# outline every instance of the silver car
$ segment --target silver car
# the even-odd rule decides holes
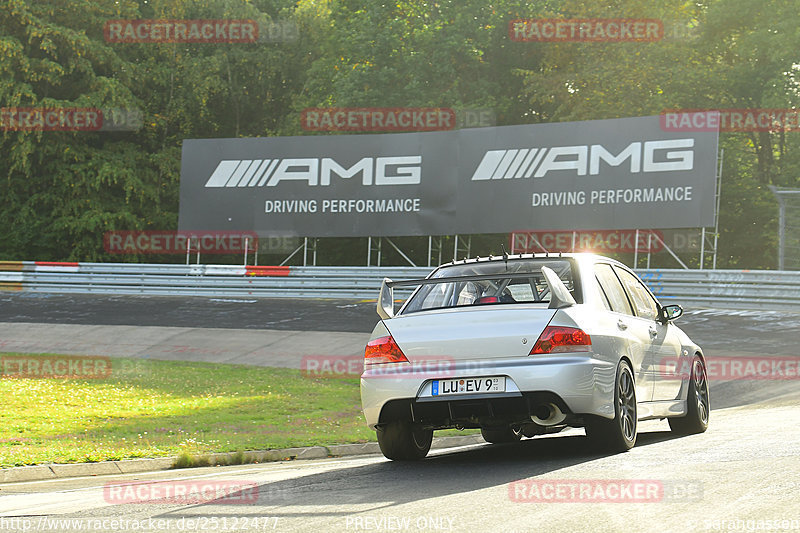
[[[480,428],[484,439],[491,443],[510,443],[525,437],[557,432],[567,427],[584,427],[589,438],[606,451],[625,451],[635,446],[638,420],[668,418],[672,431],[684,434],[705,432],[709,418],[709,396],[703,352],[672,321],[683,313],[679,305],[661,305],[633,271],[617,261],[596,255],[575,253],[493,257],[465,260],[442,265],[423,280],[399,281],[384,280],[378,301],[380,319],[365,349],[365,366],[361,379],[362,406],[368,425],[376,431],[380,448],[387,459],[416,460],[428,455],[434,430],[449,428]],[[416,287],[397,313],[394,309],[394,287]]]

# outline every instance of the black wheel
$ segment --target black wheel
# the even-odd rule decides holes
[[[384,456],[389,459],[403,461],[418,460],[424,458],[430,450],[434,430],[427,430],[408,422],[396,421],[377,428],[377,439],[381,450]]]
[[[675,433],[685,435],[705,432],[709,424],[710,406],[707,375],[704,363],[699,357],[695,357],[692,363],[691,378],[688,385],[687,400],[687,411],[686,416],[668,419],[671,430]]]
[[[481,427],[481,432],[483,439],[488,442],[494,444],[512,443],[520,440],[521,436],[521,432],[510,427],[496,428],[485,428]]]
[[[586,432],[590,439],[600,448],[606,451],[617,452],[623,452],[629,450],[635,445],[637,436],[637,408],[634,377],[630,366],[627,362],[621,361],[617,369],[614,394],[615,417],[611,419],[595,416],[586,418]]]

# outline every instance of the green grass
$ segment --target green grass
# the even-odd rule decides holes
[[[301,376],[299,370],[215,364],[114,359],[110,377],[105,379],[22,379],[5,377],[0,380],[0,467],[51,462],[89,462],[130,458],[167,456],[373,441],[375,433],[367,428],[361,412],[358,379],[313,379]]]
[[[214,452],[237,452],[301,446],[361,443],[375,440],[375,432],[367,428],[361,409],[358,379],[311,378],[302,376],[300,370],[206,363],[121,359],[113,359],[110,377],[102,379],[74,379],[54,378],[26,379],[3,376],[0,380],[0,467],[48,463],[92,462],[148,457],[179,456],[184,467],[203,463],[191,457]],[[35,355],[0,353],[4,356],[40,357]],[[436,434],[459,434],[454,429]]]

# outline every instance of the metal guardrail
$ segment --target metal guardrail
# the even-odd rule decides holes
[[[401,279],[423,277],[431,271],[427,268],[383,267],[249,267],[230,265],[186,265],[107,263],[74,263],[4,262],[0,264],[0,289],[50,293],[82,293],[136,295],[177,295],[218,297],[233,296],[243,297],[342,298],[375,299],[382,280],[386,277]],[[398,292],[400,297],[410,295],[410,290]]]
[[[752,309],[793,310],[800,311],[800,272],[794,271],[707,270],[687,270],[654,269],[637,271],[658,298],[665,301],[703,307],[718,307]]]
[[[25,261],[21,262],[0,262],[0,289],[53,293],[84,293],[138,295],[180,295],[222,297],[354,298],[359,299],[376,299],[382,278],[403,279],[424,277],[430,272],[430,268],[390,267],[264,267],[225,265],[143,264],[119,263],[54,263]],[[674,270],[653,269],[637,271],[659,299],[691,306],[755,309],[777,309],[800,310],[800,272],[778,271],[708,270]],[[399,297],[407,296],[411,291],[397,290]]]

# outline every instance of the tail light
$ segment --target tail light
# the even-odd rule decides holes
[[[408,362],[408,360],[394,340],[391,335],[371,340],[367,345],[365,351],[365,362],[368,364],[387,363]]]
[[[557,326],[547,326],[540,336],[529,355],[556,353],[572,352],[591,351],[591,337],[582,330],[577,328]]]

